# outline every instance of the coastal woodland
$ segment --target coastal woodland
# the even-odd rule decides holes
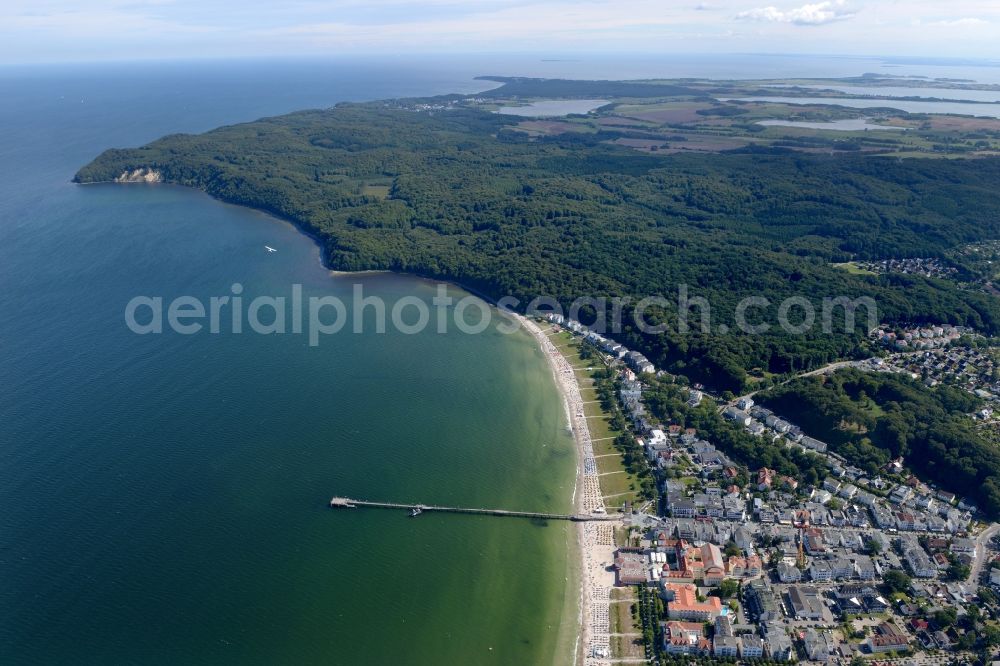
[[[766,296],[771,305],[752,309],[755,322],[777,322],[777,304],[794,295],[818,304],[821,297],[873,297],[881,321],[953,323],[987,334],[1000,333],[1000,313],[996,298],[953,279],[846,271],[838,263],[881,258],[945,257],[964,245],[996,238],[1000,232],[1000,158],[905,158],[854,150],[800,150],[759,142],[711,152],[688,150],[638,150],[623,143],[646,131],[633,123],[601,122],[605,108],[586,120],[588,131],[526,132],[521,118],[494,113],[496,98],[546,89],[516,79],[479,100],[453,97],[346,104],[224,127],[199,135],[170,135],[140,148],[108,150],[78,172],[78,182],[114,181],[138,170],[155,171],[167,182],[197,187],[222,200],[264,210],[289,220],[316,237],[330,266],[345,270],[388,269],[455,281],[491,298],[514,295],[523,306],[537,296],[552,296],[567,306],[578,297],[664,297],[664,302],[646,312],[647,321],[666,324],[664,332],[642,333],[633,324],[610,336],[644,352],[656,365],[721,390],[741,391],[762,380],[869,353],[863,308],[852,327],[834,316],[835,330],[788,334],[774,324],[766,334],[733,333],[736,304],[746,296]],[[888,448],[916,451],[947,445],[904,423],[902,414],[863,425]],[[684,333],[676,325],[678,289],[684,285],[690,298],[703,297],[711,306],[711,330]],[[633,84],[562,82],[563,94],[597,96],[633,104],[649,102]],[[700,94],[682,85],[663,85],[648,95],[659,101]],[[859,458],[870,455],[861,435],[845,433],[841,446],[856,448]],[[712,111],[696,118],[740,116],[705,103]],[[900,387],[883,386],[864,390],[876,398]]]

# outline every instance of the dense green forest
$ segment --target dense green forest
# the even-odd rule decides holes
[[[889,159],[860,155],[825,155],[754,150],[717,154],[643,154],[607,142],[608,134],[568,133],[531,140],[509,128],[517,120],[458,104],[447,110],[416,110],[418,102],[445,105],[456,98],[341,105],[221,128],[201,135],[171,135],[137,149],[107,151],[77,173],[78,182],[108,181],[139,167],[159,170],[166,181],[197,187],[222,200],[262,209],[293,221],[319,239],[327,262],[338,269],[389,269],[456,281],[495,299],[510,294],[525,304],[537,295],[553,296],[565,305],[580,296],[662,297],[675,304],[680,284],[712,305],[712,331],[694,335],[677,332],[675,305],[651,310],[646,318],[670,325],[664,334],[642,334],[632,326],[613,336],[642,350],[657,364],[723,389],[742,390],[748,383],[748,372],[787,373],[864,352],[863,309],[853,330],[786,335],[775,324],[766,335],[720,334],[719,323],[732,328],[736,303],[745,296],[765,296],[772,305],[752,310],[757,321],[776,322],[777,303],[788,296],[802,296],[817,304],[821,297],[874,297],[882,320],[951,322],[995,334],[1000,328],[1000,315],[995,298],[920,276],[857,276],[829,264],[856,258],[938,256],[959,245],[1000,236],[1000,160]]]
[[[903,375],[865,372],[852,369],[837,372],[828,377],[819,376],[800,378],[760,395],[760,401],[782,414],[794,414],[796,422],[809,433],[828,442],[832,450],[872,474],[892,459],[902,456],[907,466],[946,489],[975,498],[983,510],[993,517],[1000,516],[1000,450],[977,431],[971,418],[965,415],[978,408],[979,400],[965,391],[943,385],[930,389]]]

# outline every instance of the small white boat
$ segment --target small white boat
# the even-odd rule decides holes
[[[265,245],[265,249],[270,253],[273,253],[278,251],[275,248]]]

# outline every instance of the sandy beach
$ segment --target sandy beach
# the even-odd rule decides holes
[[[577,523],[577,540],[581,574],[580,587],[580,631],[576,652],[576,662],[592,666],[610,664],[610,630],[609,599],[614,583],[614,574],[611,568],[614,550],[613,529],[619,523],[610,521]],[[518,321],[538,342],[549,364],[565,407],[568,424],[572,430],[577,452],[577,477],[574,495],[574,510],[580,514],[604,513],[606,509],[600,488],[597,468],[579,386],[572,366],[552,342],[544,330],[531,320],[517,314]]]

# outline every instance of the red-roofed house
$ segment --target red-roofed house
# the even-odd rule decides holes
[[[690,620],[698,622],[713,620],[721,614],[722,610],[721,600],[717,597],[713,596],[707,598],[703,601],[698,601],[697,588],[691,584],[668,583],[663,587],[668,601],[668,617],[672,620]]]

